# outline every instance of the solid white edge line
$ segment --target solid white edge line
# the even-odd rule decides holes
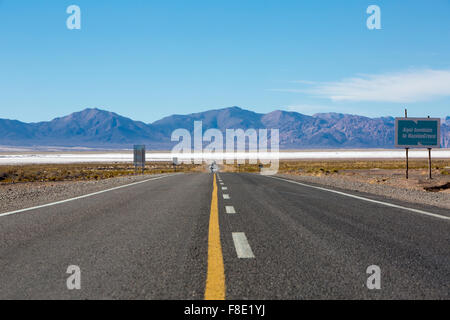
[[[96,192],[68,199],[50,203],[23,209],[13,211],[0,214],[0,217],[3,217],[19,213],[30,211],[37,209],[48,207],[77,200],[85,198],[104,193],[127,187],[144,183],[150,181],[152,181],[172,176],[182,174],[180,173],[175,173],[177,174],[172,174],[160,176],[153,178],[140,181],[129,184],[116,187]]]
[[[238,258],[243,259],[255,258],[255,257],[250,246],[246,237],[245,233],[239,232],[235,233],[232,233],[233,240]]]
[[[236,212],[234,206],[226,206],[225,209],[226,209],[226,213],[229,214],[236,214]]]
[[[371,199],[342,192],[334,190],[321,187],[314,186],[291,180],[281,178],[277,177],[269,176],[268,177],[279,180],[295,184],[324,191],[330,192],[341,195],[369,202],[391,207],[405,210],[429,216],[446,220],[450,220],[450,217],[445,216],[417,209],[411,208],[406,207],[390,203]]]

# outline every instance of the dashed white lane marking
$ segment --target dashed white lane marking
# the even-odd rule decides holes
[[[222,187],[222,190],[228,190],[228,188],[226,187]]]
[[[229,214],[235,214],[236,212],[234,207],[232,206],[226,206],[225,209],[226,209],[226,213]]]
[[[234,243],[238,258],[243,259],[255,258],[251,248],[245,235],[245,233],[232,233],[232,235]]]
[[[104,190],[88,194],[81,196],[68,199],[60,201],[50,203],[38,206],[28,208],[9,212],[4,213],[0,214],[0,217],[3,217],[15,214],[33,210],[56,205],[68,202],[85,198],[104,193],[111,191],[120,189],[135,185],[141,184],[150,181],[152,181],[164,178],[181,174],[182,173],[175,173],[177,174],[172,174],[160,176],[153,178],[124,185]]]
[[[223,194],[223,199],[230,199],[230,196],[227,194]]]
[[[446,220],[450,220],[450,217],[437,214],[417,209],[410,208],[390,203],[371,199],[342,192],[330,189],[314,186],[294,181],[286,179],[275,177],[269,177],[271,178],[291,183],[296,184],[307,187],[325,191],[330,192],[341,195],[369,202],[379,204],[386,206],[405,210],[429,216]]]

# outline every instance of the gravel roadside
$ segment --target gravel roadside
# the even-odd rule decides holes
[[[348,190],[368,193],[387,197],[393,199],[414,203],[424,204],[447,209],[450,209],[450,194],[441,192],[429,192],[383,185],[377,185],[335,177],[302,176],[298,175],[282,174],[277,175],[277,176],[302,182],[319,184],[321,185],[335,187]]]
[[[23,209],[63,200],[124,185],[156,177],[161,175],[139,175],[135,176],[125,176],[102,180],[84,181],[43,182],[24,183],[5,185],[0,185],[0,213]]]

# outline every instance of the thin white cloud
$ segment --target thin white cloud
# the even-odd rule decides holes
[[[304,84],[309,85],[314,85],[318,83],[316,81],[302,80],[293,80],[295,81],[290,81],[290,83]]]
[[[326,98],[336,101],[357,101],[407,103],[426,101],[441,97],[450,97],[450,70],[436,70],[426,69],[424,70],[417,70],[395,73],[372,75],[364,75],[335,82],[324,82],[311,85],[309,88],[301,89],[274,89],[274,91],[289,92],[298,92],[311,94],[322,98]]]

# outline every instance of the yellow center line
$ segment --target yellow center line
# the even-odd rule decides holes
[[[218,198],[217,191],[218,191],[216,179],[216,174],[214,174],[213,189],[211,204],[208,246],[208,261],[207,276],[205,294],[205,300],[225,300],[225,279],[223,257],[220,236],[219,222],[218,205]]]

